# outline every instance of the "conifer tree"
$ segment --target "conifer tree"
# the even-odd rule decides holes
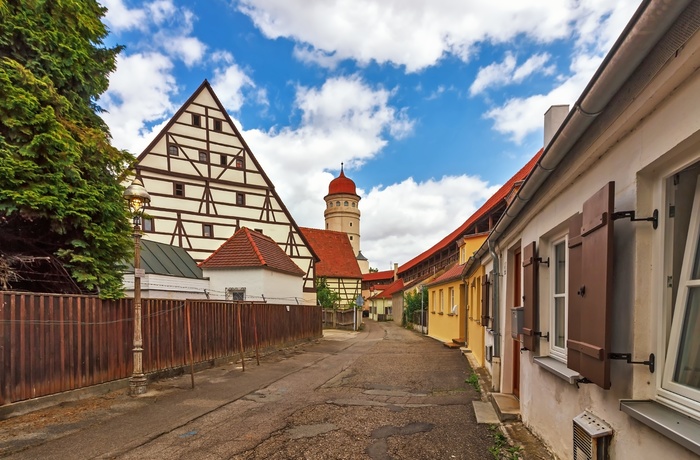
[[[108,128],[99,116],[98,98],[108,87],[108,75],[114,70],[120,47],[106,47],[103,42],[108,32],[101,20],[106,10],[94,0],[0,0],[0,144],[0,251],[1,255],[48,256],[58,257],[82,290],[99,293],[104,297],[121,296],[121,275],[119,263],[132,257],[130,227],[121,187],[124,173],[134,159],[131,155],[112,146]]]

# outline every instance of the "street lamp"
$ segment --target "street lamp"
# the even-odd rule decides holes
[[[143,372],[143,364],[142,360],[143,350],[142,327],[141,298],[141,277],[140,260],[141,218],[146,207],[150,202],[150,196],[140,179],[135,178],[123,193],[123,197],[127,200],[130,212],[133,216],[134,262],[134,328],[133,351],[133,372],[129,382],[130,395],[138,395],[146,393],[147,380]]]

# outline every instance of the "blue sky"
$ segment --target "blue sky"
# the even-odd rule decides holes
[[[356,182],[360,196],[362,250],[375,268],[388,269],[394,261],[400,265],[431,246],[462,223],[504,182],[542,147],[542,119],[549,105],[573,104],[636,9],[640,1],[579,0],[561,1],[500,0],[496,2],[436,0],[154,0],[99,0],[108,10],[105,20],[111,32],[106,44],[125,46],[107,91],[100,100],[116,146],[138,154],[204,79],[208,79],[299,225],[323,228],[324,194],[343,161],[347,175]]]

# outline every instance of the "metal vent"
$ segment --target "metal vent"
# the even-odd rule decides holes
[[[583,412],[573,419],[573,456],[574,460],[606,460],[608,457],[608,449],[609,441],[613,431],[610,426],[600,419],[588,412]]]

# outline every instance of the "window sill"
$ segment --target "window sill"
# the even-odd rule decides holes
[[[437,313],[434,311],[429,312],[432,314],[433,314]]]
[[[566,381],[570,384],[575,384],[577,379],[582,377],[575,371],[568,368],[564,363],[549,356],[534,357],[535,363],[544,369],[558,377]]]
[[[451,316],[457,316],[453,313],[449,313],[446,315]]]
[[[698,455],[700,455],[700,422],[693,419],[657,402],[649,400],[620,400],[620,410],[635,419]]]
[[[437,313],[440,315],[444,315],[444,313],[442,312]]]

